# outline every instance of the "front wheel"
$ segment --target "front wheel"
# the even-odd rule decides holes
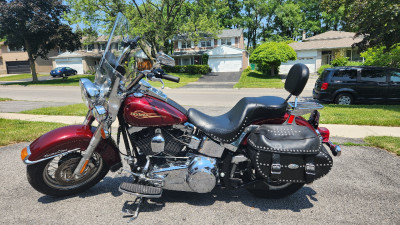
[[[263,181],[259,181],[259,182],[254,183],[245,189],[257,197],[264,198],[277,199],[286,197],[296,192],[304,186],[304,184],[302,183],[280,183]]]
[[[109,169],[102,158],[98,153],[94,152],[81,177],[74,177],[73,173],[79,162],[82,157],[81,153],[72,153],[62,156],[57,157],[32,165],[28,165],[27,170],[27,174],[28,180],[32,187],[44,194],[54,196],[66,196],[76,194],[85,191],[100,181],[107,173]]]
[[[347,93],[341,93],[336,97],[335,102],[337,104],[344,105],[348,105],[353,104],[353,96],[351,94]]]

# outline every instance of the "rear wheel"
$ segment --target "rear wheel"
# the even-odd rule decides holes
[[[354,103],[353,100],[353,96],[351,94],[347,93],[340,93],[340,95],[339,93],[335,99],[335,103],[337,104],[344,105],[349,105]]]
[[[66,196],[79,193],[85,191],[100,181],[107,173],[109,169],[99,154],[94,152],[81,177],[76,177],[72,175],[79,162],[82,157],[81,153],[71,153],[67,155],[53,158],[36,164],[30,165],[27,168],[27,174],[28,180],[32,187],[44,194],[54,196]]]

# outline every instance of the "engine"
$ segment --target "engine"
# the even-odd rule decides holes
[[[145,128],[139,131],[131,133],[133,139],[139,154],[150,156],[149,170],[146,176],[154,181],[153,185],[170,190],[204,193],[210,192],[215,187],[218,182],[218,173],[217,160],[211,153],[220,152],[208,143],[212,141],[207,141],[201,142],[202,138],[198,138],[195,133],[194,128],[189,125],[178,127],[153,127]]]
[[[216,185],[218,180],[218,175],[217,160],[213,158],[203,156],[195,155],[190,155],[188,159],[179,161],[172,162],[168,162],[162,165],[154,165],[151,171],[149,172],[150,178],[164,181],[161,188],[171,190],[204,193],[210,192]]]

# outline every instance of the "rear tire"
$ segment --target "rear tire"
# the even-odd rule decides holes
[[[47,195],[60,197],[63,196],[67,196],[83,192],[96,184],[101,180],[102,180],[107,173],[109,169],[99,154],[95,152],[83,173],[84,175],[78,179],[71,176],[74,170],[82,157],[80,153],[71,153],[62,157],[57,157],[27,166],[27,177],[29,182],[33,188],[42,193]]]
[[[296,192],[304,186],[304,184],[302,183],[273,183],[265,181],[262,181],[255,183],[250,186],[246,187],[246,190],[256,196],[262,198],[274,199],[283,198],[288,196]]]

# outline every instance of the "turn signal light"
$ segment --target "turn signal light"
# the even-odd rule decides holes
[[[328,86],[328,83],[323,83],[321,87],[321,90],[327,90]]]
[[[21,159],[23,162],[28,155],[27,147],[25,147],[21,152]]]

